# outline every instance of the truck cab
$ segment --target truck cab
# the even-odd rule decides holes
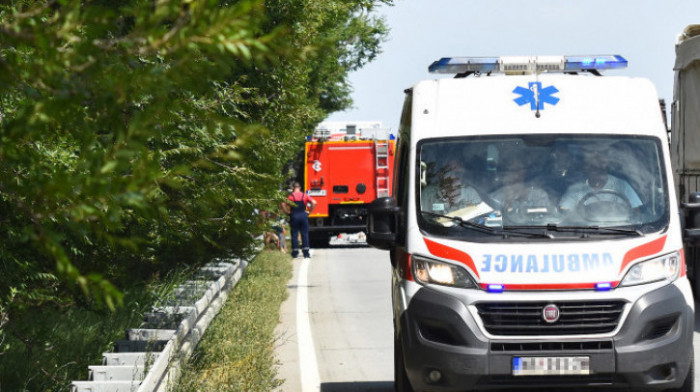
[[[685,253],[688,265],[688,272],[696,297],[700,292],[700,113],[697,109],[700,105],[700,25],[690,25],[678,36],[676,47],[676,60],[674,66],[674,94],[671,109],[671,156],[678,199],[683,208],[682,215],[684,219],[683,230],[685,242]]]
[[[318,203],[309,216],[309,235],[312,246],[323,246],[328,244],[331,236],[343,233],[359,233],[365,231],[368,205],[377,198],[391,196],[391,176],[394,166],[395,139],[390,129],[383,127],[379,121],[329,121],[319,124],[305,144],[304,165],[305,190]]]
[[[679,209],[673,182],[667,132],[654,86],[647,79],[600,75],[604,72],[624,68],[628,62],[619,55],[595,56],[481,57],[441,58],[428,68],[432,73],[456,77],[424,80],[407,89],[398,132],[393,197],[375,199],[370,208],[367,226],[369,244],[391,252],[396,391],[454,391],[517,387],[621,387],[633,390],[693,390],[693,349],[694,301],[686,273]]]

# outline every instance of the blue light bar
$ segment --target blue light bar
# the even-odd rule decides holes
[[[590,56],[538,56],[502,57],[446,57],[432,63],[429,67],[429,73],[456,74],[473,72],[486,73],[493,72],[511,74],[527,74],[545,72],[573,72],[593,70],[619,69],[627,67],[628,61],[620,55],[594,55]]]
[[[499,57],[455,57],[453,58],[442,58],[439,60],[432,63],[429,67],[429,72],[434,73],[441,73],[452,74],[468,72],[497,72],[499,69]]]
[[[489,284],[487,287],[487,291],[493,293],[502,293],[504,290],[504,286],[500,284]]]
[[[600,283],[596,283],[595,288],[598,291],[608,291],[612,289],[612,284],[609,282],[604,282]]]
[[[565,56],[566,62],[565,71],[592,70],[596,70],[617,69],[626,68],[628,64],[627,60],[621,56],[617,55],[604,55],[600,56]]]

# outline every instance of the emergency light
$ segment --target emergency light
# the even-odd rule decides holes
[[[485,73],[495,72],[509,74],[526,74],[546,72],[567,72],[596,71],[610,69],[619,69],[627,67],[627,60],[619,55],[597,55],[593,56],[533,56],[469,57],[446,57],[432,63],[429,67],[429,73],[458,74],[474,72]]]
[[[504,290],[504,286],[500,284],[489,284],[487,287],[487,291],[493,293],[502,293]]]

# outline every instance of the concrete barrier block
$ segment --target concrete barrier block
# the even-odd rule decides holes
[[[103,366],[150,366],[158,357],[160,353],[154,352],[114,352],[110,353],[103,353]]]
[[[170,340],[175,333],[176,329],[156,329],[138,328],[133,329],[127,329],[127,336],[128,340],[147,341],[161,341]]]
[[[167,340],[145,341],[140,341],[128,340],[125,339],[121,340],[117,340],[115,343],[115,352],[161,352],[167,343]]]
[[[126,366],[122,365],[120,366],[88,366],[90,376],[89,378],[93,381],[141,381],[144,377],[144,365],[128,365]]]
[[[138,390],[140,383],[139,381],[103,381],[99,382],[89,381],[73,381],[71,387],[72,392],[133,392]]]

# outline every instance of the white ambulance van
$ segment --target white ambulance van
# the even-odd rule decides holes
[[[429,66],[431,72],[456,76],[418,82],[406,92],[397,145],[393,197],[374,200],[368,221],[368,242],[377,248],[391,250],[393,307],[395,331],[395,385],[397,391],[454,391],[538,387],[570,387],[627,388],[634,391],[693,390],[693,350],[694,302],[685,267],[680,213],[673,185],[667,133],[655,87],[646,79],[601,75],[602,71],[626,67],[627,61],[622,56],[582,56],[443,58]]]

